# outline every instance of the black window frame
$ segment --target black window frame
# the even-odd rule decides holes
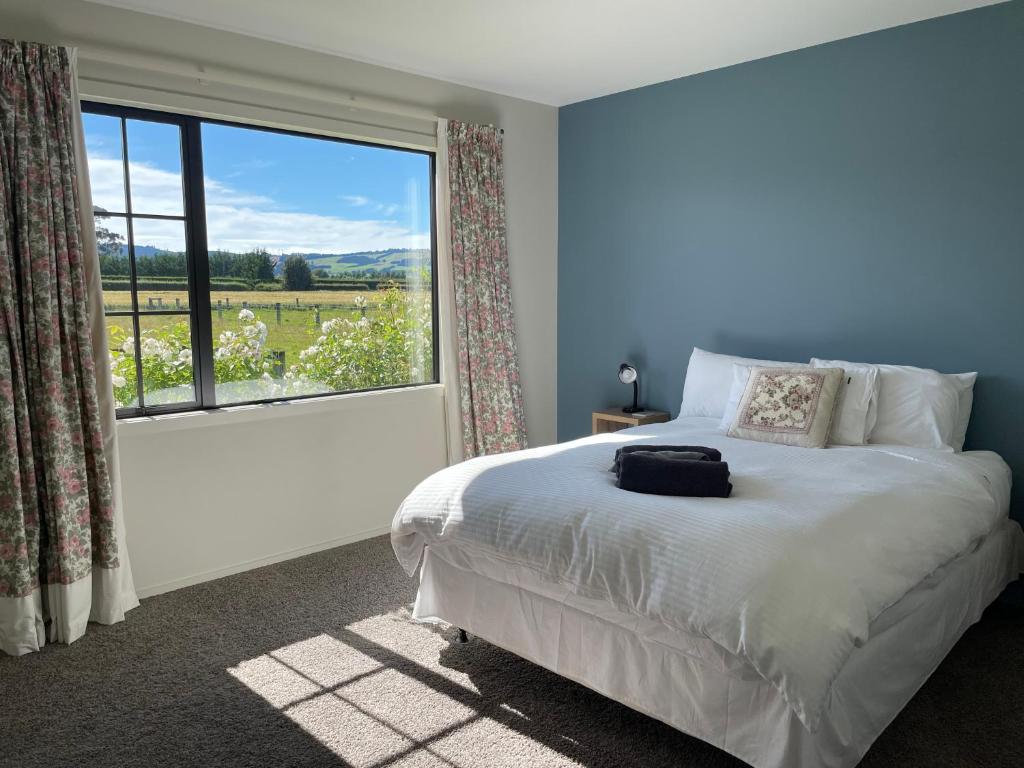
[[[81,112],[120,118],[125,197],[125,213],[101,212],[95,214],[97,219],[112,218],[125,220],[128,242],[132,310],[104,312],[105,317],[132,316],[136,353],[135,357],[138,406],[117,408],[117,419],[123,419],[177,413],[218,410],[243,406],[316,399],[356,393],[397,390],[440,383],[440,365],[436,198],[436,153],[430,150],[416,149],[313,133],[112,103],[82,100]],[[333,391],[325,393],[249,400],[217,404],[213,358],[213,337],[202,147],[202,128],[203,124],[220,125],[351,145],[364,146],[426,156],[429,162],[429,212],[431,267],[431,340],[432,370],[430,380],[362,389]],[[128,119],[176,125],[180,128],[183,195],[183,216],[132,213],[127,132]],[[139,310],[135,249],[132,225],[133,219],[184,221],[189,304],[188,310]],[[154,405],[145,405],[141,356],[138,352],[140,341],[140,318],[150,316],[186,316],[190,318],[195,398],[192,402]]]

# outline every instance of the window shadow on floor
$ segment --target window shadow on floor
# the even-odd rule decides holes
[[[408,612],[417,585],[397,567],[386,536],[145,600],[123,625],[92,628],[82,641],[21,658],[0,658],[0,767],[77,766],[322,766],[364,768],[440,766],[536,766],[735,768],[744,764],[716,749],[474,637],[468,645],[451,645],[455,630],[414,623]],[[1018,744],[1024,685],[1024,610],[997,603],[966,636],[863,761],[864,768],[898,765],[1023,765]]]
[[[145,599],[120,625],[90,625],[88,633],[73,645],[49,645],[39,653],[0,659],[0,768],[26,768],[62,766],[277,766],[347,766],[345,761],[228,673],[230,667],[383,612],[399,609],[413,598],[416,586],[398,568],[385,536]]]

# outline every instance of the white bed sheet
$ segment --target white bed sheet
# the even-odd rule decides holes
[[[775,688],[807,729],[816,730],[829,700],[832,685],[855,648],[869,641],[872,622],[931,574],[971,549],[1006,518],[1011,473],[999,457],[986,451],[957,454],[915,448],[876,446],[808,450],[728,438],[719,433],[715,419],[689,418],[543,448],[471,460],[428,477],[405,501],[394,520],[392,538],[398,558],[411,575],[428,545],[477,574],[559,601],[567,592],[641,621],[707,640],[705,658],[718,653],[721,666],[750,669]],[[678,499],[627,493],[616,488],[608,469],[615,447],[630,442],[690,443],[718,447],[734,471],[734,493],[731,499]]]
[[[449,561],[459,552],[431,546],[425,553],[419,590],[413,614],[418,620],[449,622],[551,670],[710,743],[759,768],[852,768],[921,686],[967,628],[1024,567],[1024,534],[1018,524],[1006,519],[968,553],[940,568],[872,622],[869,641],[853,651],[835,680],[819,727],[812,733],[798,719],[777,690],[735,657],[729,658],[703,638],[665,628],[565,591],[560,600],[481,575]]]

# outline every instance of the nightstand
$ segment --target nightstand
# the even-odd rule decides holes
[[[662,411],[648,410],[639,411],[634,413],[624,413],[620,407],[594,411],[592,415],[592,434],[598,434],[612,432],[631,427],[664,422],[670,420],[670,414]]]

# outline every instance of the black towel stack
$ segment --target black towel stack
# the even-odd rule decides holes
[[[728,464],[721,460],[721,453],[716,449],[698,446],[642,445],[628,445],[617,449],[611,471],[617,475],[616,485],[621,489],[648,494],[700,497],[728,497],[732,489]]]

